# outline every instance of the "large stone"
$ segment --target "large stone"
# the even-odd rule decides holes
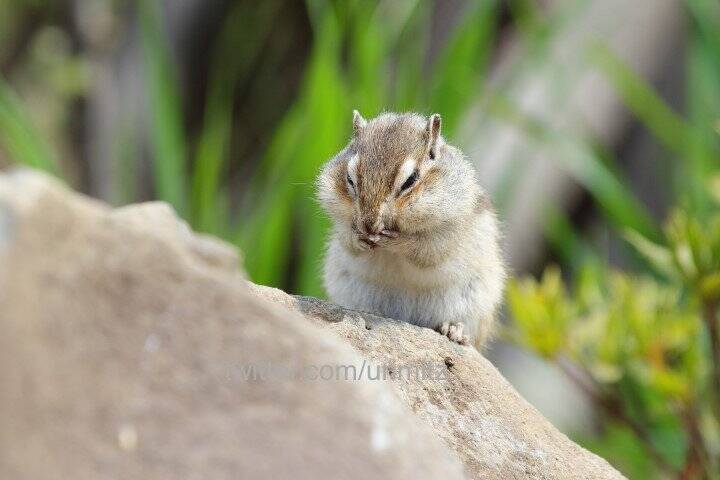
[[[385,376],[409,407],[421,418],[459,455],[469,478],[496,479],[534,478],[551,479],[608,479],[623,478],[606,461],[575,444],[548,422],[540,413],[519,395],[490,362],[473,347],[458,345],[432,330],[369,314],[348,310],[310,297],[294,297],[276,289],[250,284],[258,296],[284,305],[301,313],[315,324],[338,335],[356,348],[371,365],[369,372],[393,370]]]
[[[622,478],[608,463],[572,443],[519,396],[490,363],[473,348],[456,345],[431,330],[344,309],[315,299],[295,297],[245,281],[233,248],[209,237],[195,235],[164,204],[147,204],[115,210],[72,193],[41,174],[23,171],[0,176],[0,403],[0,478],[26,479],[153,478],[381,478],[386,479],[463,478]]]
[[[279,305],[253,297],[244,284],[233,249],[217,241],[193,235],[162,203],[114,210],[71,193],[42,175],[22,171],[0,176],[0,423],[0,479],[43,479],[160,478],[172,479],[393,478],[412,479],[463,478],[460,462],[399,400],[389,387],[378,382],[302,381],[279,375],[265,379],[245,380],[243,367],[268,364],[296,367],[359,362],[359,357],[348,345]]]

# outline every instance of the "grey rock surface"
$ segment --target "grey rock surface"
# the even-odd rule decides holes
[[[522,398],[489,361],[473,347],[458,345],[432,330],[369,314],[347,310],[314,298],[290,296],[281,290],[250,284],[257,295],[296,310],[317,325],[336,334],[358,350],[369,363],[368,369],[375,377],[377,370],[386,374],[386,383],[393,384],[401,399],[462,459],[468,479],[512,479],[531,478],[554,479],[615,479],[624,477],[604,460],[577,445],[551,425],[538,411]]]

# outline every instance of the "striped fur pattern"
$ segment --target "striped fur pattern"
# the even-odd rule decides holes
[[[346,307],[375,313],[437,330],[458,342],[482,345],[492,334],[494,318],[502,297],[505,274],[499,243],[498,221],[487,196],[478,183],[474,170],[460,150],[446,143],[440,134],[441,121],[438,114],[428,118],[412,113],[405,114],[385,113],[367,122],[354,111],[353,136],[349,144],[325,165],[318,179],[318,199],[334,224],[324,263],[324,283],[331,300]]]

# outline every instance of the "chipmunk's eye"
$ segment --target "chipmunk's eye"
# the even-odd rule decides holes
[[[400,189],[402,191],[401,192],[406,190],[413,186],[416,182],[418,178],[418,172],[416,169],[406,180],[402,185]]]
[[[354,183],[351,178],[349,174],[350,173],[348,173],[346,178],[349,185],[353,191],[355,190],[355,186]]]

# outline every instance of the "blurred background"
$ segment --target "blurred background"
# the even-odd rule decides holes
[[[515,279],[509,287],[503,332],[487,354],[519,391],[565,433],[604,457],[631,478],[720,478],[720,350],[716,306],[720,293],[720,221],[718,217],[720,146],[720,3],[713,0],[267,0],[0,0],[0,167],[23,164],[50,171],[80,191],[116,205],[155,199],[167,201],[197,230],[214,234],[240,247],[251,280],[298,294],[324,296],[319,273],[328,222],[314,201],[314,179],[320,166],[349,140],[353,107],[369,118],[383,111],[441,112],[444,136],[464,150],[493,198],[505,227],[504,249]]]

